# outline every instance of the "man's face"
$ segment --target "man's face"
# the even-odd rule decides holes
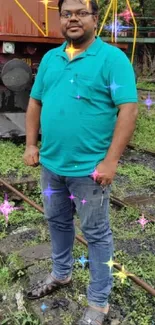
[[[92,9],[91,4],[87,5],[87,1],[85,0],[81,1],[77,0],[65,0],[62,6],[61,11],[60,21],[61,25],[61,30],[64,37],[68,40],[74,41],[79,40],[90,40],[88,39],[95,35],[95,26],[97,26],[97,21],[98,17],[94,15],[88,14],[87,16],[87,13],[92,13]]]

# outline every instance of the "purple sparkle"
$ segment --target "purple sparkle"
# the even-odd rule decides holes
[[[148,108],[148,110],[149,110],[153,103],[153,102],[150,96],[150,93],[149,93],[147,98],[144,102]]]
[[[49,184],[48,185],[48,186],[43,192],[44,195],[48,197],[49,200],[51,196],[54,192],[55,193],[60,192],[56,190],[52,190]]]
[[[72,200],[74,200],[76,197],[72,194],[68,197]]]
[[[83,205],[87,202],[84,198],[81,202]]]
[[[77,95],[76,98],[79,99],[81,98],[80,95]]]

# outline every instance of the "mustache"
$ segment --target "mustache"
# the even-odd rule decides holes
[[[76,25],[69,25],[68,28],[75,27],[80,27],[82,26]]]

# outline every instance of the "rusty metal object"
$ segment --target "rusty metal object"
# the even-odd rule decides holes
[[[22,193],[13,187],[7,182],[0,178],[0,183],[2,184],[8,189],[17,195],[37,210],[42,213],[44,213],[43,207],[40,206],[33,201],[28,198]],[[155,289],[139,278],[137,276],[133,275],[128,275],[129,278],[135,283],[152,295],[155,296]],[[86,241],[82,236],[78,235],[76,235],[76,239],[80,242],[86,246],[88,246],[87,242]],[[114,265],[115,268],[120,271],[122,270],[122,266],[115,261],[116,265]],[[128,274],[127,270],[126,273]],[[120,202],[122,202],[121,200]]]
[[[143,149],[137,148],[132,144],[129,144],[127,147],[130,149],[132,149],[136,151],[140,151],[147,154],[151,155],[155,157],[155,152],[154,152],[150,150]]]
[[[33,0],[33,6],[31,0],[21,0],[15,1],[5,0],[0,0],[1,24],[1,34],[6,35],[15,36],[20,35],[29,37],[31,40],[31,36],[33,37],[40,38],[43,34],[41,30],[46,33],[46,28],[47,28],[45,20],[45,4],[37,0]],[[58,10],[48,10],[48,36],[54,38],[61,38],[62,36],[60,29],[59,16]],[[52,6],[57,6],[57,0],[52,0]],[[46,36],[45,39],[46,42]]]
[[[115,205],[121,208],[128,207],[135,207],[133,208],[137,207],[137,202],[133,203],[135,202],[130,203],[132,202],[129,203],[126,201],[125,200],[123,201],[118,198],[111,195],[110,198],[110,202]],[[148,215],[147,219],[152,222],[155,222],[155,218],[153,218],[149,216]]]
[[[42,37],[28,36],[24,36],[18,35],[20,36],[14,35],[1,35],[0,33],[0,41],[15,42],[33,43],[35,43],[56,44],[60,45],[64,42],[64,38],[60,37]]]

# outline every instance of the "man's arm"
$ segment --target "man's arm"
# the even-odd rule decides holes
[[[27,147],[31,145],[37,146],[39,130],[40,126],[40,119],[41,109],[42,105],[40,101],[36,100],[37,99],[30,98],[26,115],[26,145]]]
[[[135,129],[137,117],[138,115],[138,104],[134,103],[126,103],[128,104],[123,104],[118,107],[120,111],[118,117],[118,119],[116,125],[112,142],[107,154],[105,161],[109,162],[113,161],[117,164],[125,148],[129,142],[132,136]]]
[[[112,142],[107,154],[104,160],[100,162],[96,169],[98,173],[97,180],[98,183],[104,186],[107,185],[111,184],[116,173],[118,162],[126,146],[129,142],[132,136],[135,129],[136,122],[138,114],[138,105],[135,103],[126,103],[128,104],[123,104],[119,106],[120,111],[119,114],[114,133]]]
[[[40,101],[36,100],[37,99],[30,98],[27,110],[26,117],[26,149],[23,158],[26,165],[33,166],[37,166],[39,162],[39,150],[37,146],[39,130],[40,128],[40,119],[41,109],[42,105]]]

